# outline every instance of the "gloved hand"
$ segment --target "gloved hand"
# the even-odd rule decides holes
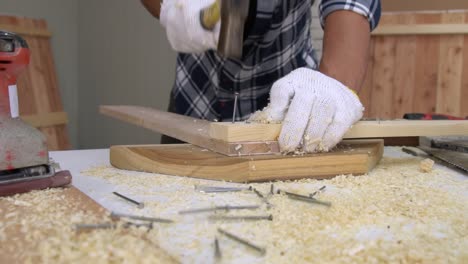
[[[297,150],[308,152],[327,151],[334,147],[339,142],[350,127],[362,117],[364,108],[356,94],[338,81],[319,72],[306,68],[299,68],[274,83],[270,93],[270,104],[264,109],[252,115],[250,121],[275,122],[282,122],[283,124],[279,139],[280,148],[282,152],[293,152]]]
[[[161,5],[160,20],[161,23],[166,30],[167,37],[173,49],[178,52],[187,53],[201,53],[208,50],[217,48],[220,28],[220,22],[218,22],[212,32],[203,28],[200,22],[200,11],[208,7],[216,1],[214,0],[164,0]]]

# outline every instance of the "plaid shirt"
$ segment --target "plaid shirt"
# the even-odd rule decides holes
[[[257,0],[256,16],[247,30],[244,39],[243,56],[241,60],[226,59],[219,56],[216,52],[211,50],[200,54],[179,54],[177,60],[175,84],[172,91],[170,111],[202,119],[223,121],[232,119],[234,102],[234,94],[238,93],[236,120],[244,120],[252,113],[266,106],[268,102],[270,88],[274,82],[299,67],[317,68],[317,61],[314,55],[310,33],[312,0]],[[380,16],[380,0],[322,0],[319,10],[322,26],[325,17],[333,11],[342,10],[350,10],[367,17],[372,30],[376,27]]]

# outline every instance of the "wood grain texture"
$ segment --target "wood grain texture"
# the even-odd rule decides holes
[[[406,60],[408,63],[395,65],[393,94],[392,101],[392,111],[391,116],[398,117],[403,117],[405,113],[405,109],[410,109],[412,106],[412,101],[414,92],[414,88],[413,90],[415,79],[416,59],[415,55],[417,47],[417,36],[408,36],[406,37],[399,38],[396,44],[395,58],[395,62]],[[398,17],[398,23],[405,25],[410,25],[415,23],[415,17],[410,14],[403,14]]]
[[[372,34],[376,36],[389,35],[444,35],[448,34],[450,35],[457,34],[457,35],[464,34],[468,34],[468,25],[461,22],[460,24],[456,24],[456,20],[455,23],[449,24],[436,24],[414,25],[409,26],[405,25],[392,25],[382,26],[376,29]],[[406,13],[401,15],[407,15]]]
[[[21,35],[27,42],[31,52],[31,61],[26,71],[21,74],[18,79],[18,91],[20,115],[30,116],[47,114],[53,112],[63,112],[63,107],[57,82],[55,67],[53,59],[51,46],[46,21],[42,19],[33,19],[21,17],[7,16],[0,16],[0,25],[7,25],[9,29]],[[58,125],[39,128],[47,136],[48,150],[60,150],[69,149],[70,145],[68,131],[65,124],[56,124]]]
[[[460,120],[418,120],[414,121],[410,120],[395,120],[391,121],[359,121],[345,134],[344,138],[372,138],[395,137],[409,137],[418,136],[441,135],[449,136],[450,135],[464,135],[468,134],[468,121]],[[210,134],[213,138],[221,141],[232,142],[254,141],[263,140],[277,140],[281,130],[281,124],[268,124],[248,123],[212,122],[210,128]]]
[[[277,142],[271,142],[267,140],[259,141],[252,140],[248,142],[236,142],[234,143],[218,140],[210,136],[210,125],[213,122],[167,112],[147,107],[133,106],[99,106],[100,113],[150,130],[164,134],[194,145],[198,146],[229,156],[255,155],[264,154],[279,153],[279,147]]]
[[[68,123],[68,117],[66,113],[64,112],[51,112],[49,113],[33,115],[24,115],[20,117],[22,120],[34,127],[38,128],[45,127],[49,127],[59,125],[63,125]]]
[[[228,157],[191,145],[186,144],[174,145],[155,145],[113,146],[110,150],[110,161],[113,166],[121,169],[191,177],[208,179],[241,182],[254,182],[280,180],[290,180],[304,178],[316,178],[320,179],[333,177],[337,175],[346,174],[358,175],[367,173],[374,168],[381,158],[383,153],[383,140],[353,140],[344,142],[333,152],[300,156],[269,155],[246,157]]]
[[[395,35],[373,35],[371,41],[373,48],[367,74],[367,80],[371,80],[370,89],[368,83],[363,86],[371,91],[366,91],[363,102],[366,108],[365,117],[372,118],[390,119],[401,118],[403,113],[415,112],[448,114],[462,116],[468,116],[468,108],[466,103],[468,80],[466,80],[468,51],[468,37],[465,32],[459,29],[468,28],[467,11],[460,12],[392,13],[383,13],[379,26],[383,29],[387,27],[405,29],[405,33],[410,33],[410,30],[430,28],[440,30],[440,34],[420,34],[421,32],[412,32],[415,34]]]
[[[85,194],[73,186],[63,188],[60,192],[49,194],[49,199],[39,200],[40,203],[50,208],[55,213],[43,214],[36,208],[32,205],[27,205],[33,198],[26,199],[22,195],[11,197],[10,201],[6,198],[0,199],[0,223],[6,224],[1,228],[3,232],[0,241],[0,263],[42,263],[35,258],[38,258],[40,241],[52,238],[63,239],[57,232],[63,232],[65,228],[66,232],[76,232],[65,227],[60,227],[54,226],[54,219],[60,217],[71,226],[85,220],[76,217],[85,214],[90,217],[95,217],[103,222],[109,222],[109,212],[104,208]],[[138,234],[139,239],[145,239],[166,263],[178,263],[178,261],[165,251],[155,242],[150,241],[147,237]],[[27,230],[22,223],[22,221],[28,222],[37,221],[37,226],[30,222]],[[31,239],[33,233],[40,234],[42,238],[35,240]],[[72,249],[77,251],[86,250],[86,245],[82,244],[83,248],[78,248]],[[63,254],[68,254],[73,253],[64,251]],[[11,224],[13,219],[17,224]],[[16,203],[12,201],[20,200]],[[27,257],[32,255],[32,259]],[[23,195],[28,196],[32,193]]]
[[[463,35],[452,35],[448,36],[440,36],[440,46],[438,78],[436,107],[437,111],[448,114],[457,116],[460,115],[460,100],[462,84],[463,57],[464,37]],[[449,14],[442,14],[441,18],[443,23],[464,22],[465,18],[465,13],[451,13]]]
[[[0,216],[0,222],[5,223],[11,221],[11,219],[6,218],[7,212],[15,211],[16,215],[15,218],[18,219],[18,224],[7,228],[5,234],[7,240],[0,240],[0,255],[3,263],[23,263],[25,260],[25,253],[31,253],[36,252],[38,243],[38,241],[31,242],[26,239],[27,233],[21,232],[21,219],[30,219],[34,216],[29,207],[16,205],[5,199],[0,199],[0,208],[3,212]],[[107,213],[107,211],[93,200],[73,186],[65,188],[59,195],[63,195],[63,202],[69,203],[71,205],[69,213],[67,216],[61,216],[71,218],[74,212],[83,211],[89,212],[90,214],[105,218]],[[10,246],[16,244],[21,244],[21,248],[12,247]],[[51,201],[54,201],[55,197],[51,197]],[[29,232],[34,232],[34,230],[29,230]],[[51,231],[54,227],[50,227]],[[14,238],[15,242],[11,242]]]
[[[440,36],[417,36],[417,47],[415,55],[416,64],[415,71],[415,80],[413,90],[413,107],[408,111],[424,113],[432,113],[436,111],[436,97],[437,95],[436,90],[438,79],[440,40]],[[423,16],[422,15],[416,16],[416,23],[441,23],[441,18],[440,14],[427,14]]]

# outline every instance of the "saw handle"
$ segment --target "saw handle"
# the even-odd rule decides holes
[[[65,186],[71,183],[72,179],[71,173],[67,170],[61,171],[50,177],[34,180],[20,182],[16,182],[8,184],[0,185],[0,197],[13,195],[15,194],[28,192],[34,190],[40,190],[48,188],[52,188]]]

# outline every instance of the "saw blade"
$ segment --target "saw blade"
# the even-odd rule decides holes
[[[465,172],[466,173],[468,173],[468,153],[464,153],[456,151],[448,150],[437,149],[433,148],[425,147],[420,146],[419,148],[430,155],[449,164],[454,167],[459,169]]]
[[[468,153],[468,136],[462,136],[458,137],[436,137],[432,138],[431,142],[431,146],[432,148],[445,149],[460,152]]]

